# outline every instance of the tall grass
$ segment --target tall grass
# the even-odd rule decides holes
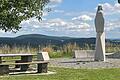
[[[49,54],[51,58],[60,57],[72,57],[73,54],[72,54],[74,50],[90,50],[94,49],[90,46],[92,45],[85,44],[85,46],[83,47],[81,47],[75,43],[73,44],[70,43],[62,46],[49,45],[45,47],[41,46],[40,46],[36,48],[28,46],[27,47],[25,46],[18,47],[16,46],[11,47],[7,45],[1,46],[0,49],[0,54],[10,54],[8,53],[14,54],[12,53],[16,54],[15,53],[17,54],[22,53],[27,53],[36,54],[41,51],[47,51]],[[120,52],[120,45],[116,44],[109,44],[111,45],[107,45],[106,48],[106,52],[111,53],[113,53]]]

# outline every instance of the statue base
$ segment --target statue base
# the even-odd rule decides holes
[[[103,33],[100,32],[98,34],[97,32],[96,42],[96,46],[95,55],[95,59],[93,60],[98,61],[105,61],[105,32],[101,32]]]

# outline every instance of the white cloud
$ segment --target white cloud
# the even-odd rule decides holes
[[[43,16],[48,16],[48,12],[43,12]]]
[[[72,25],[67,28],[67,30],[76,32],[85,31],[89,31],[90,29],[90,25],[88,23],[84,23],[76,24],[73,23]]]
[[[60,3],[64,0],[50,0],[51,3]]]
[[[105,25],[105,30],[108,31],[115,30],[116,29],[120,30],[120,24],[119,20],[114,20],[116,21],[107,21]]]
[[[113,5],[112,5],[108,3],[103,3],[105,4],[102,4],[104,12],[105,12],[105,15],[111,15],[120,13],[120,4],[116,3]]]
[[[112,5],[108,3],[104,3],[103,5],[102,3],[104,11],[109,10],[109,11],[113,11],[114,10],[114,6],[112,6]]]
[[[0,33],[5,33],[5,31],[1,30],[0,29]]]
[[[78,31],[85,30],[85,31],[89,29],[90,25],[87,23],[78,22],[80,23],[75,22],[77,23],[70,21],[66,21],[58,18],[56,19],[50,20],[49,22],[51,27],[55,28],[55,30],[60,31]]]
[[[54,10],[54,12],[59,13],[64,13],[64,10]]]
[[[91,21],[92,19],[90,16],[86,15],[82,15],[77,17],[72,18],[72,20],[76,20],[87,21]]]
[[[49,21],[47,21],[51,24],[53,25],[51,26],[62,26],[60,27],[65,26],[68,25],[66,24],[68,23],[63,20],[59,18],[55,18],[57,19],[52,19]]]
[[[40,29],[41,30],[54,31],[58,31],[59,32],[64,31],[65,33],[65,31],[69,32],[73,31],[77,32],[76,31],[80,32],[81,31],[89,31],[90,29],[90,24],[83,22],[78,22],[80,23],[76,22],[72,21],[73,20],[69,21],[58,18],[52,19],[47,20],[47,19],[41,22],[40,23],[37,19],[33,18],[26,21],[24,21],[21,23],[21,27],[22,25],[24,29],[25,28],[27,27],[32,30],[34,29],[39,30]]]

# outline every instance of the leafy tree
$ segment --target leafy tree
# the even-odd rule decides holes
[[[14,32],[18,31],[21,27],[18,25],[22,22],[21,21],[28,19],[32,17],[37,17],[40,21],[42,18],[41,19],[43,11],[43,10],[45,6],[45,4],[46,6],[48,2],[49,4],[49,0],[0,0],[0,29],[6,31],[4,32],[10,31]]]

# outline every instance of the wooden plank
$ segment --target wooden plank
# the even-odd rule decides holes
[[[30,62],[18,63],[4,63],[0,64],[1,65],[22,65],[29,64],[27,65],[32,64],[39,64],[46,63],[50,63],[47,61],[32,61],[34,62]]]
[[[0,54],[0,57],[8,57],[21,56],[34,56],[35,54],[22,53],[23,54]]]

